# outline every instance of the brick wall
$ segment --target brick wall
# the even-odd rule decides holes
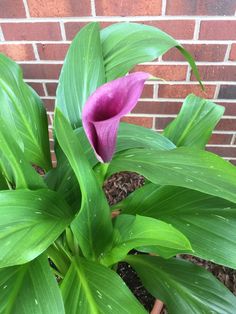
[[[127,0],[123,1],[105,0],[0,0],[0,51],[13,58],[22,66],[25,79],[41,96],[47,108],[50,124],[52,119],[57,82],[64,58],[70,42],[74,35],[79,31],[82,26],[91,21],[100,21],[102,27],[121,21],[134,21],[159,27],[177,39],[194,55],[206,88],[206,93],[202,93],[187,64],[179,53],[174,49],[169,52],[157,61],[146,63],[136,67],[140,70],[144,70],[164,79],[169,83],[163,82],[158,84],[151,82],[146,85],[141,99],[131,115],[127,116],[126,121],[135,123],[161,131],[176,115],[185,96],[191,92],[213,100],[217,103],[224,105],[226,109],[224,117],[218,125],[209,144],[208,149],[236,163],[236,15],[236,0]]]

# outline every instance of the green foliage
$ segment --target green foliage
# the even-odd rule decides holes
[[[211,274],[205,270],[189,262],[177,259],[164,260],[158,257],[146,256],[127,256],[126,261],[134,267],[145,286],[156,298],[159,298],[165,302],[170,313],[175,313],[179,314],[186,313],[215,313],[219,314],[226,313],[234,313],[236,306],[236,297],[230,292]]]
[[[65,60],[59,81],[56,104],[54,130],[57,165],[52,169],[51,164],[46,113],[40,98],[23,80],[21,68],[13,61],[0,54],[0,217],[0,314],[21,314],[134,313],[147,313],[115,271],[119,261],[126,261],[136,270],[143,284],[153,296],[165,302],[169,313],[234,313],[236,309],[236,298],[208,272],[179,258],[179,254],[189,253],[236,269],[235,238],[236,218],[236,168],[221,158],[203,150],[223,112],[223,107],[193,95],[187,97],[178,116],[164,131],[162,135],[143,127],[121,123],[118,132],[114,157],[110,164],[102,164],[98,162],[82,125],[81,114],[88,98],[101,85],[124,75],[139,63],[154,60],[175,46],[180,51],[189,63],[197,79],[201,82],[194,60],[186,50],[171,37],[157,28],[133,23],[118,23],[100,31],[98,23],[91,23],[82,29],[73,40]],[[146,179],[145,185],[118,204],[109,208],[102,188],[105,178],[118,171],[133,171],[143,175]],[[34,164],[45,170],[45,175],[41,176],[33,169]],[[111,211],[120,209],[119,217],[112,218]],[[133,256],[128,253],[133,249],[137,249],[137,255]],[[144,251],[157,256],[143,255]]]

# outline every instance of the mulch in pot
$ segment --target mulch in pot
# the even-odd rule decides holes
[[[121,172],[113,175],[105,181],[103,188],[109,204],[110,206],[115,204],[119,202],[126,197],[135,190],[140,187],[144,185],[145,181],[144,177],[136,173],[126,172]],[[118,263],[118,273],[126,283],[130,289],[136,297],[144,306],[148,311],[151,311],[153,307],[155,299],[144,287],[138,277],[135,271],[126,263]],[[190,255],[185,254],[180,256],[180,257],[188,260],[193,263],[205,268],[209,271],[229,289],[233,293],[236,295],[236,270],[231,269]],[[164,307],[161,313],[164,314],[168,313]]]

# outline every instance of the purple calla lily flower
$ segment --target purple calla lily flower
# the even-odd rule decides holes
[[[89,141],[93,148],[98,160],[104,163],[108,162],[112,159],[115,149],[117,135],[120,119],[134,108],[143,90],[144,84],[150,75],[144,72],[136,72],[107,83],[98,88],[88,99],[84,107],[82,114],[82,120],[85,132]]]

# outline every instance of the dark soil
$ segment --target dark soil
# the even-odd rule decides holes
[[[113,175],[107,180],[105,181],[104,186],[104,191],[108,201],[109,205],[111,206],[119,202],[125,198],[132,192],[136,189],[144,185],[145,181],[144,177],[141,176],[135,173],[125,172],[121,172]]]
[[[103,188],[110,206],[117,203],[126,197],[136,189],[144,185],[145,181],[144,177],[141,176],[135,173],[125,172],[115,174],[106,180]],[[130,265],[123,263],[119,263],[117,272],[123,279],[139,301],[141,302],[148,311],[152,311],[151,310],[154,304],[155,298],[151,296],[143,286],[137,275]],[[228,288],[232,292],[236,295],[236,270],[221,266],[201,259],[190,255],[181,255],[180,257],[188,260],[208,270]],[[161,313],[164,314],[168,313],[165,307]]]
[[[128,263],[122,262],[118,264],[117,274],[118,273],[139,301],[149,312],[151,311],[154,305],[155,299],[144,287],[137,274]]]

